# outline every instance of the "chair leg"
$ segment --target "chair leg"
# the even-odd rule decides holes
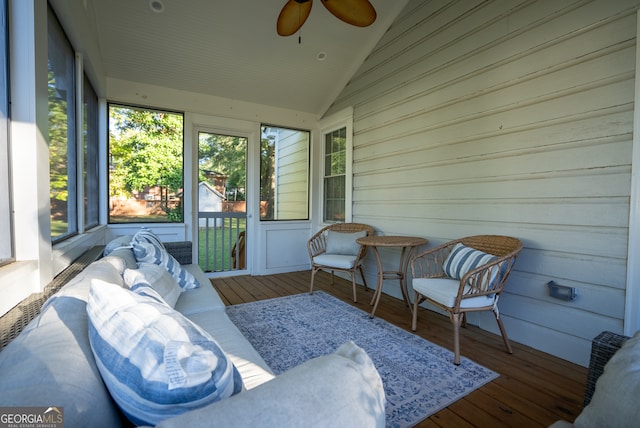
[[[352,283],[353,293],[353,299],[354,303],[357,303],[357,295],[356,286],[356,282],[355,277],[356,279],[356,274],[355,272],[351,272]]]
[[[365,278],[362,266],[361,264],[359,267],[360,274],[363,281],[364,287],[366,292],[368,289],[368,287],[366,282],[366,278]],[[355,275],[355,272],[354,273]]]
[[[315,275],[317,271],[317,269],[313,268],[315,269],[312,269],[311,275],[310,290],[310,294],[313,294],[314,282]]]
[[[460,362],[460,350],[459,331],[463,315],[464,314],[456,313],[451,315],[451,319],[453,324],[454,334],[454,364],[459,366]]]
[[[512,348],[502,321],[500,317],[498,312],[494,309],[494,314],[500,330],[503,340],[506,349],[509,354],[513,354]]]
[[[334,272],[332,269],[331,274],[331,285],[334,285]]]
[[[412,318],[412,328],[411,326],[412,331],[416,331],[417,329],[417,315],[419,303],[421,302],[421,295],[417,292],[413,292],[415,293],[414,300],[414,304]]]

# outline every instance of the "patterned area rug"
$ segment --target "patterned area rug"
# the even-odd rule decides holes
[[[386,421],[388,427],[411,427],[483,385],[497,378],[498,374],[463,357],[459,366],[452,364],[453,353],[379,318],[370,319],[369,314],[321,291],[317,291],[312,295],[307,293],[231,306],[226,308],[228,315],[253,345],[277,375],[312,358],[334,352],[344,342],[352,340],[369,354],[381,376],[386,394]]]

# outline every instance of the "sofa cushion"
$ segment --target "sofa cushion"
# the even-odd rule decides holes
[[[155,424],[165,419],[231,396],[242,390],[242,380],[237,370],[216,342],[203,330],[166,304],[148,296],[110,284],[92,281],[86,310],[89,316],[89,339],[100,373],[112,396],[125,415],[135,424]]]
[[[229,427],[385,427],[385,396],[382,381],[372,361],[365,351],[350,342],[340,347],[335,353],[312,359],[283,373],[271,381],[251,390],[227,399],[162,422],[157,428],[176,428],[214,426]]]
[[[228,356],[241,375],[244,387],[249,390],[274,378],[274,374],[262,357],[255,349],[247,339],[227,316],[226,311],[212,311],[195,313],[186,316],[192,321],[202,328],[214,338]],[[188,291],[182,294],[192,292]]]
[[[367,231],[351,232],[340,232],[329,230],[327,231],[326,246],[326,254],[333,254],[357,256],[360,250],[360,244],[356,243],[356,239],[366,236]]]
[[[161,266],[155,264],[145,263],[140,263],[139,269],[127,269],[124,273],[124,279],[127,286],[133,290],[138,286],[143,285],[148,285],[156,291],[169,306],[174,307],[182,291],[174,277],[165,269]]]
[[[121,247],[114,250],[109,253],[109,257],[117,257],[123,260],[127,268],[133,269],[137,268],[137,261],[133,252],[133,246],[129,247]]]
[[[603,374],[598,378],[592,399],[575,421],[574,425],[579,428],[590,428],[610,426],[618,428],[631,427],[637,427],[640,420],[640,407],[637,403],[640,392],[640,330],[614,354],[604,368]]]
[[[193,314],[201,312],[216,311],[224,311],[226,306],[212,285],[209,279],[205,275],[199,266],[194,263],[189,265],[182,265],[183,268],[191,273],[201,285],[200,287],[183,291],[180,296],[176,304],[175,309],[185,315]]]
[[[86,426],[89,420],[92,427],[121,427],[121,416],[103,382],[93,357],[88,337],[86,303],[91,277],[98,277],[105,281],[114,281],[116,289],[122,284],[121,261],[109,257],[92,263],[47,301],[40,313],[19,335],[0,352],[0,406],[63,406],[65,425],[70,427]]]

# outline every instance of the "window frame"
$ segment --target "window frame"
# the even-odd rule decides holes
[[[82,153],[81,174],[81,180],[83,188],[83,199],[82,222],[83,230],[87,230],[100,225],[100,158],[99,129],[99,119],[100,109],[98,96],[86,73],[82,73],[83,77],[82,82],[82,112],[80,138],[81,149]],[[89,101],[95,102],[95,105],[89,107]],[[93,173],[94,182],[90,182],[91,173]]]
[[[345,213],[343,222],[353,222],[353,108],[347,108],[329,116],[320,121],[321,153],[320,152],[321,163],[319,166],[319,188],[321,197],[319,211],[318,215],[320,216],[322,222],[327,224],[336,223],[341,221],[328,220],[325,215],[327,206],[326,197],[325,181],[326,173],[325,169],[326,149],[326,136],[345,127],[346,146],[345,161],[345,187],[344,191],[345,199]]]
[[[261,222],[276,221],[300,221],[309,220],[310,214],[311,157],[311,148],[312,134],[311,130],[261,123],[260,128],[259,181],[259,219]],[[289,156],[285,154],[281,156],[278,154],[286,152],[286,149],[293,146],[283,146],[282,142],[287,141],[288,137],[275,141],[273,166],[274,172],[274,179],[272,183],[273,201],[273,213],[271,217],[264,215],[262,211],[269,210],[268,203],[264,209],[262,205],[264,165],[263,158],[263,136],[266,128],[277,129],[286,134],[306,134],[306,145],[305,150],[306,160],[305,165],[306,171],[305,202],[305,215],[292,217],[280,215],[281,199],[279,191],[281,187],[280,182],[282,181],[284,186],[293,186],[290,184],[285,184],[287,180],[280,180],[287,175],[278,173],[282,164],[287,162],[281,162]],[[300,162],[293,162],[287,165],[298,165]],[[282,192],[283,196],[288,192]],[[286,202],[281,205],[286,206]]]
[[[79,151],[78,134],[78,121],[77,88],[78,76],[76,64],[76,52],[55,12],[48,3],[47,8],[48,17],[47,21],[48,61],[51,65],[52,47],[66,51],[63,60],[70,63],[66,77],[73,81],[66,82],[68,93],[65,98],[67,103],[66,114],[66,170],[66,177],[67,183],[64,190],[67,194],[66,209],[66,221],[67,227],[66,232],[54,235],[53,218],[53,209],[50,217],[51,221],[51,243],[56,244],[76,235],[79,231],[80,223],[78,216],[78,195],[79,189],[78,184],[78,155]],[[49,149],[51,147],[51,127],[48,136]],[[60,45],[55,44],[52,35],[59,39]],[[51,178],[51,157],[49,174]],[[52,206],[53,200],[50,196],[50,203]],[[51,105],[51,98],[49,98],[49,108]]]
[[[0,169],[0,195],[7,195],[0,199],[0,235],[9,238],[0,240],[0,266],[15,262],[13,221],[12,214],[11,170],[10,153],[10,115],[9,92],[10,88],[9,75],[9,33],[8,0],[0,0],[0,46],[2,46],[2,55],[0,59]]]
[[[165,219],[161,221],[153,220],[146,218],[140,218],[139,220],[117,221],[112,221],[112,211],[109,207],[111,206],[111,172],[112,168],[111,161],[111,109],[113,106],[130,109],[166,113],[182,117],[182,134],[181,169],[182,185],[183,193],[185,186],[185,157],[186,153],[185,138],[185,131],[186,121],[184,112],[161,108],[137,105],[113,101],[107,102],[107,141],[106,145],[107,167],[107,184],[106,188],[107,206],[106,214],[107,218],[107,223],[111,225],[134,224],[185,224],[184,212],[184,193],[180,204],[181,212],[181,221],[170,221],[168,214]]]
[[[323,216],[323,222],[328,223],[345,221],[346,217],[346,177],[347,173],[346,156],[347,151],[346,142],[346,126],[341,126],[332,131],[323,133],[323,192],[322,196]],[[333,188],[337,187],[332,183],[338,180],[342,177],[342,198],[339,198],[335,195],[329,195],[329,187]],[[342,172],[335,172],[333,169],[335,160],[343,151],[342,162],[337,168]],[[342,219],[337,218],[335,210],[337,201],[342,201],[341,211]],[[336,147],[336,139],[344,138],[344,143],[340,150],[334,150]],[[329,210],[333,211],[333,217],[330,218]]]

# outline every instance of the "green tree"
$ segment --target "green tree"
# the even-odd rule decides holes
[[[264,131],[265,127],[263,127],[262,137],[260,144],[261,157],[260,172],[260,197],[261,203],[265,203],[265,211],[261,213],[261,220],[273,220],[274,216],[275,180],[274,182],[275,168],[275,140],[273,136],[267,135]]]
[[[181,221],[181,216],[171,212],[168,207],[168,193],[178,193],[183,185],[183,115],[153,110],[145,110],[122,106],[110,106],[109,136],[110,152],[110,173],[109,188],[110,196],[121,196],[130,197],[136,192],[142,192],[149,187],[160,186],[163,197],[162,207],[170,216],[170,220]]]
[[[215,171],[228,176],[227,183],[227,190],[238,190],[238,195],[237,200],[245,200],[244,188],[246,189],[246,159],[247,139],[243,137],[216,134],[201,132],[199,135],[199,182],[206,179],[204,172],[206,170]]]

